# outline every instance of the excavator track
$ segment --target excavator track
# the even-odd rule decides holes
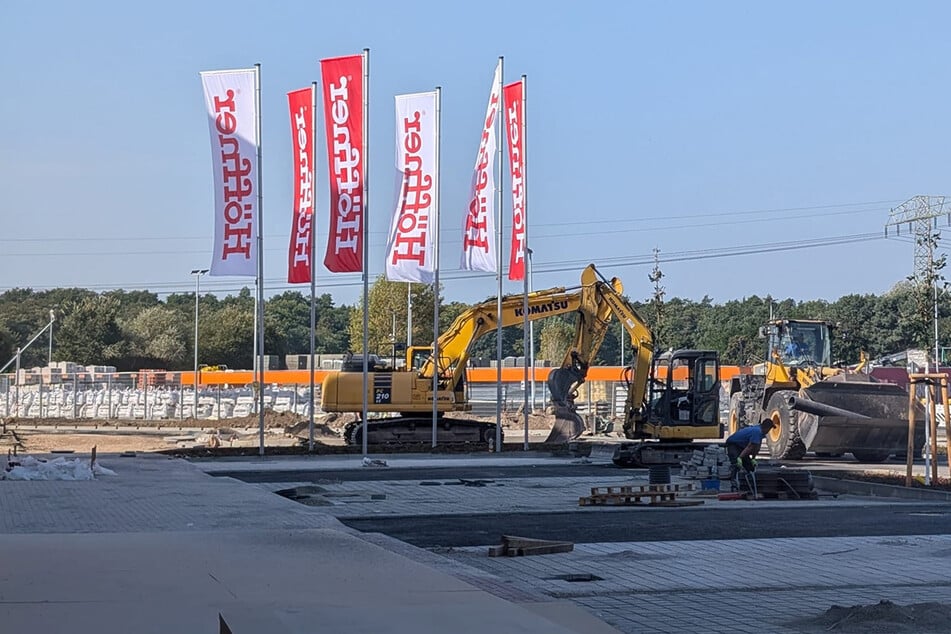
[[[367,445],[400,445],[404,444],[419,445],[433,442],[433,422],[431,416],[402,416],[382,419],[370,419],[368,426]],[[474,420],[445,417],[440,417],[436,423],[436,442],[440,445],[477,444],[484,445],[495,445],[497,424]],[[363,426],[361,421],[354,421],[345,427],[344,436],[348,445],[355,446],[362,445]]]

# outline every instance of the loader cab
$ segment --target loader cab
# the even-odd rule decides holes
[[[791,367],[816,366],[831,367],[831,347],[830,336],[831,326],[828,322],[812,320],[775,320],[761,330],[767,341],[767,359],[773,358],[773,352],[778,353],[784,365]]]
[[[709,426],[718,424],[720,387],[718,354],[714,351],[678,350],[655,356],[652,366],[652,378],[648,397],[650,417],[656,424],[675,426]]]

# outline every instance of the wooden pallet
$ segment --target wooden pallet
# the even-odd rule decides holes
[[[680,489],[679,485],[644,485],[636,487],[632,486],[592,487],[590,496],[579,497],[579,506],[610,505],[644,505],[674,507],[703,505],[703,500],[696,500],[686,501],[677,499]]]
[[[573,542],[549,540],[503,535],[501,545],[489,547],[488,556],[493,557],[507,556],[511,557],[550,554],[569,552],[573,550]]]

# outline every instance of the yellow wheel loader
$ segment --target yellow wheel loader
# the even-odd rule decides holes
[[[821,457],[851,453],[859,462],[882,462],[892,455],[906,453],[908,430],[908,393],[898,385],[878,381],[863,371],[864,362],[854,369],[832,366],[831,335],[832,325],[824,320],[772,320],[760,330],[760,336],[766,340],[766,361],[733,378],[730,387],[729,432],[770,419],[776,424],[765,438],[772,458],[793,460],[801,458],[810,451]],[[924,425],[916,427],[915,450],[919,456],[924,443]],[[923,409],[915,418],[923,421]]]

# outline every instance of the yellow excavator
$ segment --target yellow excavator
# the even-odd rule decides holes
[[[765,439],[772,458],[781,459],[800,459],[810,450],[822,458],[850,453],[861,462],[882,462],[893,454],[901,454],[907,451],[908,423],[908,393],[898,385],[878,381],[864,371],[863,362],[853,369],[833,366],[831,346],[832,323],[820,320],[775,319],[760,329],[760,337],[766,340],[766,360],[731,379],[729,421],[730,432],[771,419],[775,424]],[[924,443],[924,427],[919,424],[915,436],[915,449],[918,456]],[[922,409],[917,419],[925,420]]]
[[[432,419],[435,375],[435,395],[437,414],[437,443],[495,442],[496,424],[443,415],[449,412],[471,412],[466,386],[466,370],[472,345],[486,334],[496,331],[499,322],[498,301],[494,298],[465,310],[437,340],[438,360],[433,355],[433,347],[409,347],[406,368],[399,369],[388,366],[373,354],[368,357],[367,410],[377,416],[367,421],[368,443],[426,442],[432,440]],[[528,294],[528,320],[533,321],[556,315],[577,314],[577,327],[573,349],[597,350],[604,336],[609,309],[600,299],[605,288],[621,287],[619,280],[601,281],[592,264],[582,272],[580,288],[557,287]],[[322,385],[321,406],[325,412],[363,413],[363,356],[355,355],[345,362],[341,371],[327,374]],[[519,325],[525,321],[524,295],[519,294],[501,297],[501,327]],[[363,423],[357,421],[346,428],[345,435],[350,444],[362,444]]]
[[[614,317],[625,327],[635,354],[623,377],[628,387],[623,425],[625,437],[640,442],[626,443],[615,457],[616,465],[674,463],[692,451],[691,440],[720,438],[723,432],[717,417],[719,406],[719,360],[715,351],[679,350],[654,357],[652,332],[623,295],[623,286],[619,278],[604,279],[593,264],[583,270],[579,288],[558,287],[528,294],[528,320],[575,313],[576,319],[575,337],[561,365],[549,374],[548,385],[557,418],[548,442],[562,442],[581,435],[585,425],[574,410],[574,401]],[[408,348],[406,368],[398,369],[386,365],[373,355],[368,358],[367,411],[382,416],[367,421],[368,444],[431,441],[435,374],[438,442],[494,442],[496,424],[443,415],[449,412],[470,411],[464,374],[473,343],[498,327],[498,303],[494,298],[465,310],[437,340],[438,360],[433,357],[433,348]],[[329,412],[363,412],[363,356],[353,356],[339,372],[327,374],[322,386],[322,410]],[[525,317],[522,294],[502,297],[501,327],[523,324]],[[344,431],[349,444],[361,444],[364,425],[358,420]]]
[[[654,335],[637,311],[623,296],[623,286],[615,277],[609,284],[604,278],[597,292],[598,319],[578,323],[590,331],[587,336],[579,336],[574,347],[569,350],[562,367],[549,373],[548,385],[558,420],[566,419],[575,431],[584,428],[574,411],[573,400],[591,362],[596,355],[612,317],[617,318],[627,333],[634,351],[633,362],[623,370],[623,379],[627,387],[622,425],[624,437],[634,442],[619,443],[613,455],[614,464],[621,467],[663,465],[675,465],[690,457],[697,447],[696,440],[719,440],[724,432],[719,420],[719,356],[716,351],[683,349],[654,354]]]

